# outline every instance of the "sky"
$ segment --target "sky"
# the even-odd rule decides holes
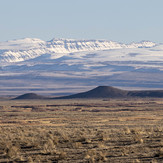
[[[56,38],[90,39],[102,39],[109,40],[126,43],[137,42],[144,40],[147,40],[159,43],[163,43],[163,0],[0,0],[0,41],[4,41],[29,37],[30,38],[38,38],[47,41]]]

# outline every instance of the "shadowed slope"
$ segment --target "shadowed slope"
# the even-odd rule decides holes
[[[68,96],[58,97],[54,99],[64,99],[81,98],[120,98],[131,97],[129,98],[135,97],[139,97],[141,98],[146,97],[159,98],[163,98],[163,90],[153,90],[137,91],[129,91],[123,90],[109,86],[98,86],[100,87],[96,87],[96,88],[89,91],[72,95]]]
[[[123,90],[109,86],[98,86],[100,87],[96,87],[96,88],[86,92],[76,94],[68,96],[60,97],[57,98],[59,99],[64,99],[79,98],[118,98],[127,97],[127,95],[128,91]]]
[[[67,96],[58,97],[54,98],[50,98],[42,96],[32,93],[25,94],[17,97],[14,99],[20,99],[24,100],[33,99],[65,99],[82,98],[123,98],[130,97],[128,98],[137,97],[142,98],[146,97],[159,98],[163,98],[163,90],[155,90],[137,91],[129,91],[123,90],[109,86],[99,86],[89,91],[81,93],[71,95]]]
[[[26,100],[31,99],[47,99],[47,97],[41,96],[34,93],[26,93],[28,94],[21,95],[13,99],[20,100],[25,100],[28,99]]]
[[[162,98],[163,96],[163,90],[155,90],[147,91],[149,90],[145,91],[130,91],[128,92],[128,96],[135,97],[151,97]]]

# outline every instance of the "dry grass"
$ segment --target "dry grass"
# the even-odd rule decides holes
[[[154,163],[163,162],[163,104],[162,99],[140,99],[130,100],[126,99],[122,100],[118,99],[112,100],[58,100],[52,101],[48,100],[40,101],[0,101],[0,162],[62,162],[76,163],[81,162],[89,163],[104,162],[126,162],[130,163],[145,162],[149,162]]]

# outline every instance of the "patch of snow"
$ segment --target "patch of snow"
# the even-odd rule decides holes
[[[13,40],[5,42],[0,42],[0,61],[1,63],[5,63],[20,62],[36,58],[42,55],[47,54],[51,54],[51,55],[53,59],[58,58],[71,53],[82,52],[86,52],[101,51],[106,50],[125,49],[130,49],[147,48],[151,48],[156,46],[156,44],[155,43],[146,41],[146,42],[127,44],[121,44],[116,42],[103,40],[84,40],[64,39],[54,39],[50,41],[43,41],[39,39],[33,38],[24,38],[26,39]]]

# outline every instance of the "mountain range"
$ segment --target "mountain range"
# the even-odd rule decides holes
[[[111,85],[119,88],[132,89],[163,89],[163,44],[154,43],[149,41],[144,41],[137,43],[125,44],[112,41],[102,40],[86,40],[64,39],[53,39],[49,41],[45,41],[34,38],[24,38],[26,39],[13,40],[4,42],[0,42],[0,95],[8,95],[25,93],[33,91],[37,93],[44,94],[56,95],[77,93],[78,92],[94,88],[97,85]]]
[[[146,41],[139,43],[134,43],[126,45],[127,44],[122,44],[110,41],[100,40],[83,40],[63,39],[53,39],[50,41],[43,41],[39,39],[24,38],[26,39],[14,40],[0,43],[0,57],[1,55],[0,62],[2,63],[19,62],[29,60],[35,58],[36,58],[45,54],[49,54],[53,55],[53,58],[57,58],[61,56],[55,56],[56,52],[58,54],[65,54],[79,52],[88,51],[86,52],[93,51],[101,50],[122,49],[135,48],[152,47],[156,44],[148,41]]]

